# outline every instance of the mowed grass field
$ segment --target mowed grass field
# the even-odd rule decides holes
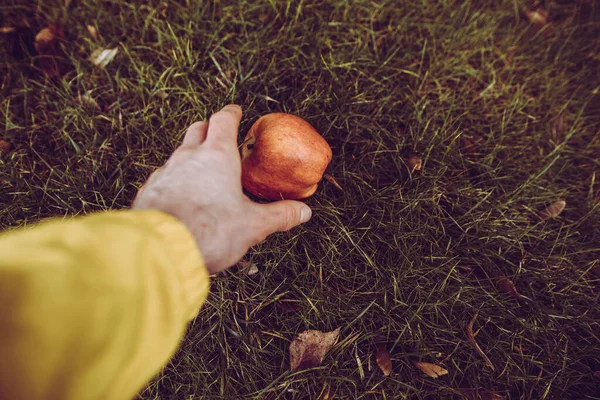
[[[14,33],[0,35],[0,138],[5,141],[0,160],[0,225],[7,230],[44,219],[126,208],[148,175],[167,160],[188,126],[233,101],[245,109],[239,140],[258,117],[270,112],[291,112],[311,122],[333,147],[333,160],[328,171],[341,188],[326,180],[307,202],[313,209],[313,219],[305,226],[269,238],[245,257],[260,270],[249,277],[239,266],[213,279],[210,298],[191,325],[178,353],[140,395],[141,399],[460,399],[600,399],[600,5],[592,0],[541,2],[531,24],[524,14],[533,4],[520,0],[477,1],[427,0],[264,0],[162,1],[86,0],[35,2],[4,0],[0,6],[0,27],[22,27],[17,40]],[[291,373],[288,348],[295,335],[306,329],[330,331],[340,327],[340,339],[320,367]],[[66,62],[60,76],[45,77],[38,57],[19,51],[35,33],[54,21],[65,25],[65,38],[60,44]],[[94,66],[87,57],[99,48],[118,49],[116,57],[104,68]],[[392,375],[385,377],[374,360],[377,345],[390,352]],[[434,380],[414,367],[417,361],[440,365],[449,373]],[[468,340],[466,327],[477,313],[472,331],[493,370]],[[567,204],[561,215],[542,211],[561,200]],[[96,39],[86,25],[96,28]],[[414,168],[418,156],[423,168]]]

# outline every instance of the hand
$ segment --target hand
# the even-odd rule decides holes
[[[285,231],[309,220],[311,216],[311,209],[302,202],[285,200],[269,204],[254,203],[243,193],[241,183],[241,163],[237,143],[238,127],[243,113],[238,105],[228,105],[212,116],[208,122],[196,122],[189,127],[182,144],[172,155],[165,165],[154,172],[138,193],[131,208],[136,209],[156,209],[177,217],[193,235],[210,274],[214,274],[224,270],[238,262],[251,246],[256,245],[274,232]]]

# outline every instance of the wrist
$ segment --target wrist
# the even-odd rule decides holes
[[[198,310],[206,298],[209,287],[209,274],[202,255],[198,248],[195,238],[186,225],[176,217],[164,211],[147,209],[135,209],[130,212],[146,222],[154,233],[160,237],[159,239],[164,245],[172,264],[173,272],[177,274],[181,283],[182,294],[186,299],[190,319],[196,316]]]

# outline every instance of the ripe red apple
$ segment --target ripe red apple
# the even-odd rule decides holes
[[[324,172],[332,158],[332,150],[322,136],[307,122],[301,118],[290,114],[282,113],[272,113],[263,116],[256,121],[247,133],[242,148],[242,183],[244,188],[251,193],[259,197],[270,200],[293,199],[301,199],[311,196],[315,192]]]

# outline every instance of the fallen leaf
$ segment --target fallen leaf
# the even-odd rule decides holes
[[[249,264],[250,263],[246,260],[241,259],[243,260],[238,261],[235,265],[240,268],[247,268]]]
[[[477,352],[484,360],[487,366],[489,366],[494,372],[495,368],[491,361],[476,342],[473,332],[473,326],[478,316],[478,310],[472,319],[469,323],[466,328],[468,340],[475,348]]]
[[[461,141],[461,150],[464,155],[468,158],[473,157],[476,155],[477,151],[477,147],[475,143],[471,139],[467,138],[463,138]]]
[[[88,59],[91,62],[96,66],[100,68],[105,68],[114,58],[118,52],[118,48],[116,47],[112,49],[99,48],[92,53]]]
[[[551,123],[551,132],[553,140],[558,143],[558,142],[562,141],[568,128],[567,124],[563,115],[558,115]]]
[[[335,330],[330,332],[323,332],[316,330],[310,330],[304,331],[297,335],[291,343],[289,348],[291,368],[292,371],[314,367],[321,365],[327,352],[336,344],[339,337],[340,327]]]
[[[59,30],[57,25],[49,25],[48,27],[44,28],[37,33],[35,39],[35,43],[36,51],[40,52],[40,48],[46,45],[54,44],[54,41],[60,38],[58,35]]]
[[[161,89],[160,89],[156,91],[152,94],[164,100],[169,96],[167,92],[165,90]]]
[[[61,75],[65,70],[66,65],[61,45],[61,41],[63,41],[65,37],[64,29],[62,25],[58,24],[51,24],[37,33],[35,37],[34,46],[37,56],[36,60],[37,64],[44,74],[50,77]]]
[[[392,363],[385,345],[381,344],[377,346],[376,355],[376,360],[377,364],[385,376],[390,376],[392,369]]]
[[[273,15],[272,13],[264,13],[266,14],[262,14],[259,18],[259,21],[264,24],[268,22],[272,19]]]
[[[250,276],[253,275],[257,274],[259,271],[258,267],[256,265],[252,263],[248,269],[246,271],[246,275]]]
[[[526,10],[525,15],[528,20],[532,25],[540,27],[547,24],[548,22],[549,13],[543,9],[538,7],[538,8]]]
[[[566,202],[563,200],[558,200],[539,213],[539,218],[543,221],[547,219],[554,218],[558,217],[562,212],[566,206]]]
[[[98,33],[96,28],[95,27],[91,25],[87,25],[87,29],[90,35],[94,41],[99,41]]]
[[[469,400],[504,400],[504,397],[496,392],[490,390],[484,389],[463,389],[461,391],[465,398]]]
[[[344,191],[343,190],[343,189],[333,176],[326,174],[324,175],[324,179],[333,185],[340,190]]]
[[[436,379],[441,376],[448,374],[447,370],[437,365],[425,362],[415,362],[414,364],[417,368],[430,377]]]
[[[11,33],[15,31],[15,28],[13,27],[0,27],[0,34],[6,34]]]
[[[516,289],[516,288],[513,282],[505,276],[501,276],[497,278],[496,284],[499,290],[513,298],[518,299],[520,298],[520,295]]]
[[[255,263],[245,260],[241,260],[236,264],[240,269],[240,271],[246,275],[250,276],[255,274],[259,272],[259,270]]]
[[[5,140],[1,140],[0,138],[0,154],[4,154],[10,152],[10,151],[12,147],[11,143]]]
[[[276,303],[277,307],[278,307],[285,312],[290,313],[295,313],[299,311],[300,309],[300,301],[296,300],[286,299],[279,299]]]
[[[420,171],[422,168],[422,159],[418,156],[413,154],[413,155],[408,156],[406,160],[410,168],[411,168],[411,172]]]

